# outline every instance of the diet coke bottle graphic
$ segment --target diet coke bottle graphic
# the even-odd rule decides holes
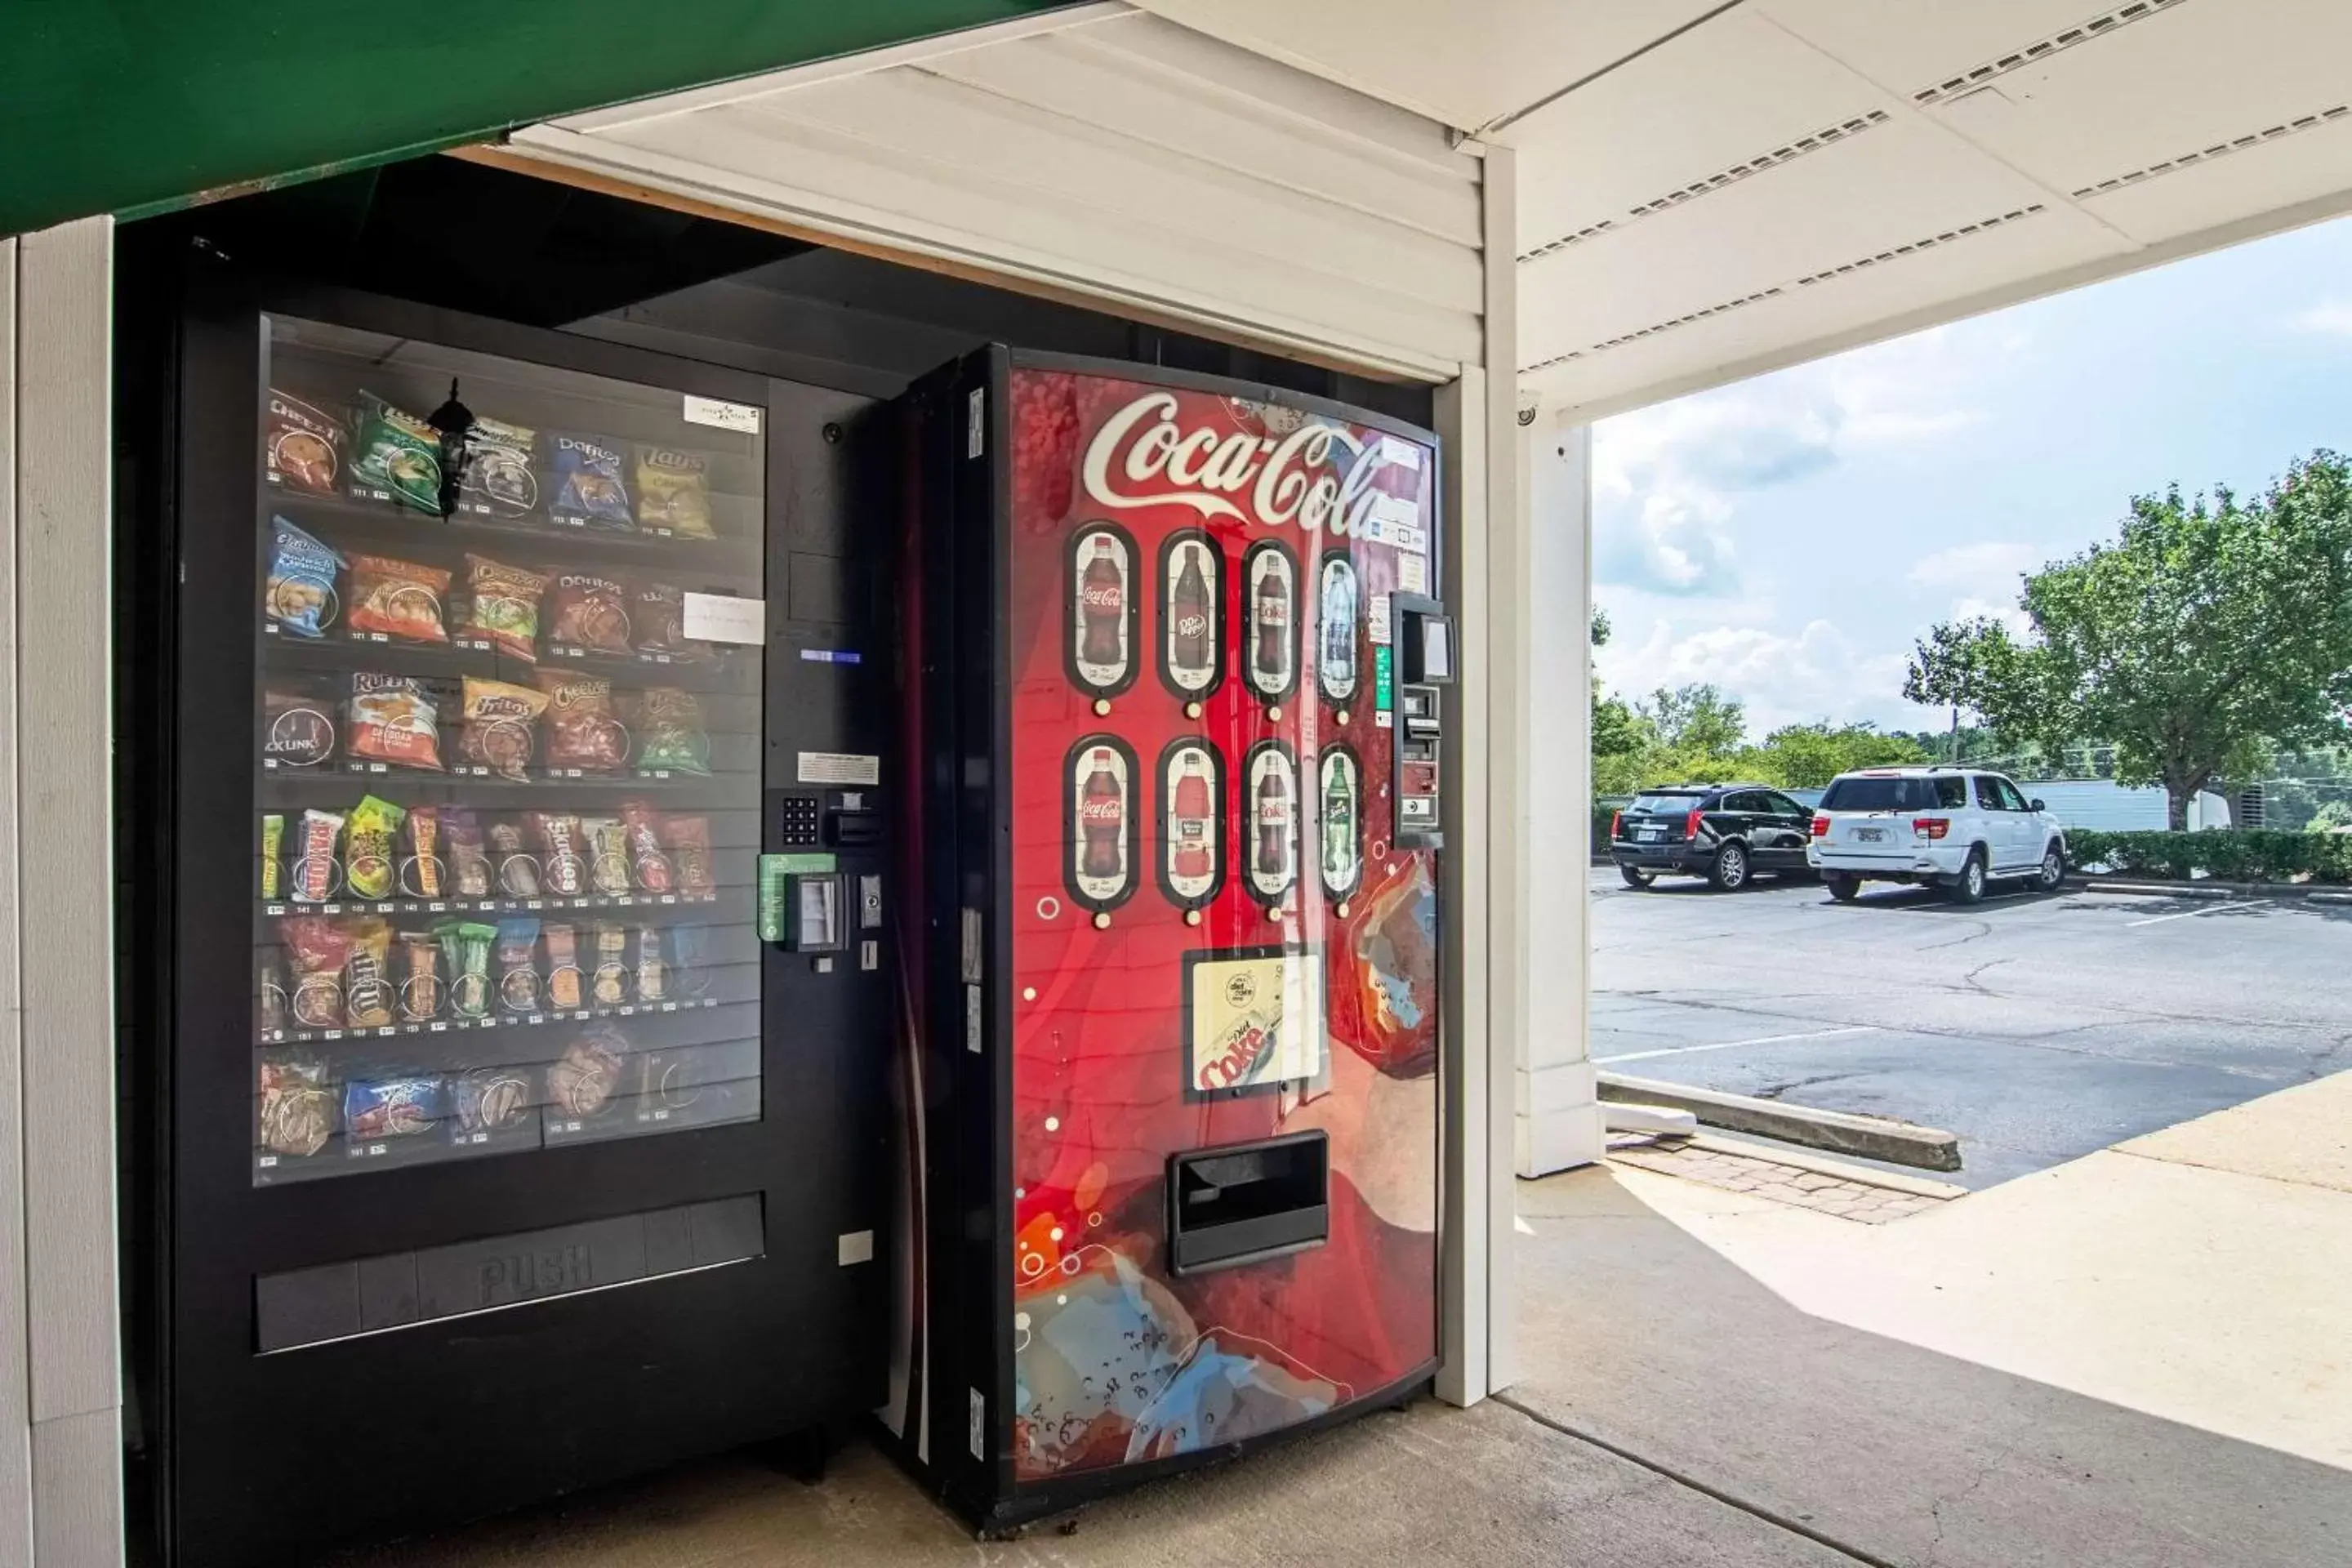
[[[1170,667],[1179,686],[1195,689],[1207,686],[1213,672],[1213,631],[1209,588],[1202,564],[1205,547],[1189,542],[1179,548],[1181,563],[1171,593]]]
[[[1255,869],[1261,886],[1277,889],[1286,882],[1293,806],[1290,787],[1278,764],[1270,764],[1263,771],[1256,793],[1256,831]]]
[[[1083,628],[1079,657],[1080,663],[1114,669],[1123,663],[1127,584],[1120,564],[1115,558],[1113,540],[1099,534],[1095,540],[1080,582],[1080,608]]]
[[[1124,836],[1126,807],[1124,787],[1113,772],[1113,753],[1107,748],[1097,748],[1089,758],[1089,771],[1083,788],[1078,813],[1082,839],[1079,870],[1082,877],[1115,883],[1125,872]]]
[[[1286,689],[1289,682],[1290,640],[1290,593],[1277,557],[1268,557],[1268,563],[1261,568],[1253,594],[1253,636],[1251,658],[1254,681],[1262,690],[1271,694]]]
[[[1213,873],[1211,835],[1213,831],[1211,789],[1199,752],[1187,752],[1173,791],[1171,835],[1169,867],[1171,879],[1181,883],[1197,883],[1207,880]]]

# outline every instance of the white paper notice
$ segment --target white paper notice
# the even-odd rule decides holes
[[[803,784],[879,786],[879,757],[873,755],[803,752],[797,753],[797,782]]]
[[[1397,466],[1417,470],[1422,467],[1422,456],[1420,447],[1391,437],[1381,436],[1380,442],[1380,453],[1383,459]]]
[[[683,595],[683,634],[687,639],[756,646],[764,643],[765,625],[764,599],[688,592]]]
[[[1391,642],[1391,597],[1388,595],[1375,595],[1370,597],[1368,617],[1368,632],[1370,643],[1376,646],[1386,646]]]
[[[687,394],[683,399],[682,418],[688,423],[721,429],[757,435],[761,428],[761,410],[757,407]]]
[[[1419,504],[1405,498],[1383,494],[1373,500],[1357,531],[1360,537],[1370,542],[1389,544],[1402,552],[1425,553],[1429,544],[1427,531],[1419,524]]]
[[[1428,563],[1426,555],[1415,553],[1400,555],[1398,562],[1398,589],[1402,592],[1425,595],[1428,589]]]

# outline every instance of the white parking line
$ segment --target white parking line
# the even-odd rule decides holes
[[[2271,901],[2266,900],[2248,900],[2209,904],[2200,908],[2126,922],[2126,928],[2145,926],[2229,910],[2263,905]]]
[[[1635,1061],[1678,1055],[1789,1042],[1818,1039],[1880,1031],[1879,1026],[1852,1026],[1816,1031],[1779,1035],[1731,1041],[1649,1050],[1593,1058],[1594,1064]]]

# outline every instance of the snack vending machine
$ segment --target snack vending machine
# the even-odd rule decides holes
[[[1437,447],[1432,435],[1372,415],[1256,385],[993,349],[948,369],[914,391],[906,569],[911,689],[905,721],[908,873],[926,896],[901,923],[907,1169],[889,1424],[912,1463],[982,1528],[1013,1525],[1117,1486],[1402,1399],[1432,1373],[1437,1355],[1440,855],[1447,820],[1437,770],[1453,641],[1438,596]]]
[[[373,296],[222,275],[194,283],[177,342],[173,863],[158,1058],[152,1434],[157,1540],[180,1564],[276,1563],[352,1536],[401,1533],[862,1413],[880,1399],[887,1120],[878,736],[888,660],[862,663],[876,624],[856,561],[869,447],[888,409],[872,400]],[[763,940],[762,857],[861,894],[821,954]]]

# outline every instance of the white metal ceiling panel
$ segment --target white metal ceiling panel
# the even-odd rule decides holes
[[[993,42],[984,29],[927,49],[891,50],[870,70],[839,61],[530,128],[511,138],[518,151],[790,226],[1036,283],[1059,295],[1184,321],[1212,331],[1304,350],[1376,371],[1442,382],[1485,357],[1480,160],[1457,149],[1443,125],[1121,5],[1066,12],[1059,28],[1027,21]]]
[[[2352,176],[2352,105],[2343,105],[2336,112],[2303,126],[2289,124],[2249,145],[2227,143],[2123,180],[2081,202],[2083,208],[2143,242],[2157,243],[2341,193]]]

